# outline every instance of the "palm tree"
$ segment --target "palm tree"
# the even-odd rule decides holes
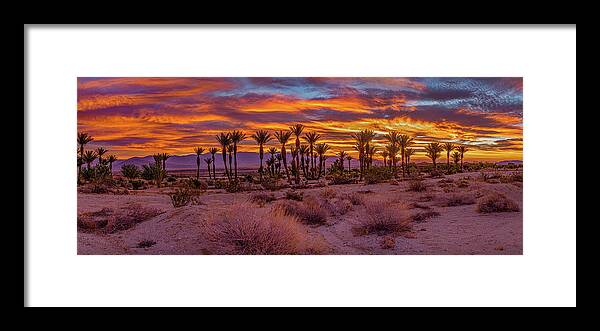
[[[367,170],[370,166],[370,162],[372,156],[370,152],[374,152],[374,149],[371,148],[370,144],[375,137],[376,135],[373,130],[366,129],[362,131],[362,134],[364,138],[365,146],[365,152],[367,159]]]
[[[80,157],[82,157],[83,159],[84,153],[84,145],[85,145],[94,140],[94,138],[93,138],[86,133],[80,132],[78,132],[77,135],[77,142],[79,146],[79,151]]]
[[[357,133],[352,133],[351,135],[355,140],[355,145],[353,146],[356,151],[357,149],[359,156],[359,170],[360,176],[359,180],[362,180],[364,169],[364,155],[365,143],[363,135],[359,132]]]
[[[453,161],[455,165],[459,162],[461,157],[460,156],[460,152],[456,151],[455,150],[452,154]]]
[[[218,153],[219,149],[215,147],[213,147],[209,149],[209,151],[211,155],[212,163],[213,175],[213,179],[216,180],[216,175],[215,166],[216,162],[215,158],[215,154]]]
[[[305,155],[308,155],[309,151],[309,146],[307,145],[301,145],[299,150],[301,165],[302,170],[305,178],[307,177],[307,173],[305,163]]]
[[[162,177],[163,169],[161,168],[161,164],[163,160],[162,154],[158,153],[160,154],[155,154],[154,153],[153,158],[155,162],[155,166],[154,170],[155,172],[155,176],[156,184],[159,189],[162,181]]]
[[[370,168],[372,166],[373,156],[377,151],[377,150],[376,146],[372,145],[369,147],[368,154],[368,163]]]
[[[246,139],[247,135],[240,131],[236,130],[231,133],[231,140],[233,144],[233,154],[235,171],[234,172],[236,182],[238,177],[237,172],[237,144]]]
[[[264,145],[268,143],[272,138],[271,134],[266,131],[262,130],[260,130],[251,136],[256,141],[259,146],[259,153],[260,165],[259,170],[260,180],[262,184],[263,178],[263,161],[264,149]]]
[[[221,146],[222,155],[225,174],[230,182],[231,178],[227,167],[227,149],[231,142],[230,134],[221,132],[220,134],[216,136],[216,140],[218,141]]]
[[[195,149],[194,147],[194,151],[197,156],[196,160],[197,166],[197,178],[195,179],[199,180],[200,162],[200,157],[203,152],[204,152],[204,148],[200,147],[196,147]],[[210,178],[210,167],[209,169],[209,180]]]
[[[347,154],[346,159],[348,162],[348,170],[350,174],[351,171],[351,160],[354,158],[350,155],[348,155]]]
[[[207,164],[207,168],[209,177],[209,181],[211,178],[211,170],[212,158],[204,158],[205,163]]]
[[[442,148],[446,151],[447,155],[447,165],[448,173],[450,170],[450,154],[456,147],[453,143],[449,142],[447,142],[442,145]]]
[[[77,156],[77,162],[78,172],[77,176],[78,184],[80,183],[81,169],[82,165],[86,162],[84,162],[82,157],[81,156]]]
[[[107,160],[109,164],[109,168],[111,175],[112,178],[112,166],[113,162],[117,161],[117,157],[114,155],[109,155],[107,159]]]
[[[95,151],[90,150],[86,151],[85,151],[81,160],[87,164],[87,169],[90,170],[91,168],[91,164],[97,157],[97,155]]]
[[[164,153],[160,154],[162,161],[162,168],[166,174],[167,169],[166,168],[166,160],[172,156],[167,153]]]
[[[382,152],[383,161],[384,163],[384,167],[387,167],[388,163],[387,165],[387,158],[389,154],[389,153],[385,148]]]
[[[386,149],[390,157],[390,167],[394,169],[393,170],[394,176],[396,176],[396,165],[397,161],[398,145],[399,137],[400,135],[398,131],[393,130],[388,132],[385,136],[385,138],[389,143],[386,147]]]
[[[273,156],[270,157],[270,158],[266,160],[266,165],[270,175],[271,176],[273,177],[274,175],[274,168],[275,160]]]
[[[329,144],[324,143],[320,143],[315,146],[315,150],[319,157],[318,173],[317,178],[318,179],[319,179],[324,169],[324,156],[326,153],[330,148]]]
[[[410,175],[410,160],[411,156],[415,154],[416,152],[417,151],[412,148],[406,148],[405,151],[405,162],[407,166],[406,171],[407,169],[407,174]]]
[[[348,157],[348,155],[345,151],[341,151],[338,153],[338,157],[340,161],[340,166],[343,173],[344,170],[344,162],[347,155]]]
[[[275,154],[275,171],[277,175],[277,177],[279,177],[281,173],[281,167],[282,157],[281,153],[277,152],[279,153]]]
[[[300,124],[296,124],[296,125],[290,127],[290,131],[296,136],[295,147],[296,152],[299,153],[301,148],[300,143],[300,137],[304,129],[304,125]],[[297,171],[296,172],[296,184],[300,183],[299,182],[299,180],[300,172],[299,174],[300,164],[300,160],[296,157],[294,157],[294,161],[296,166]]]
[[[107,150],[102,147],[98,147],[96,150],[96,153],[98,157],[98,164],[102,164],[102,156],[109,151]]]
[[[227,149],[229,161],[229,171],[232,175],[230,176],[233,177],[233,170],[232,163],[233,159],[234,149],[233,145],[229,145],[228,147],[227,145]],[[236,178],[235,180],[237,180]]]
[[[435,170],[437,170],[437,166],[436,162],[437,158],[439,158],[440,155],[443,150],[443,148],[440,144],[436,142],[432,142],[425,146],[426,155],[432,160],[433,164]]]
[[[304,137],[305,141],[309,144],[309,152],[311,164],[310,163],[310,168],[311,178],[313,178],[315,174],[314,173],[315,167],[314,162],[315,164],[313,149],[314,151],[314,146],[316,143],[321,137],[320,135],[315,132],[307,132]]]
[[[463,161],[464,155],[469,149],[468,147],[464,145],[461,145],[456,148],[457,150],[460,154],[460,165],[461,173],[463,170]]]
[[[406,168],[404,160],[405,158],[405,149],[409,147],[413,142],[413,138],[412,138],[407,135],[400,135],[398,138],[398,144],[400,149],[401,157],[402,173],[404,177],[405,173]]]
[[[286,151],[285,146],[292,134],[292,132],[290,131],[285,131],[281,130],[274,133],[275,137],[281,144],[282,145],[281,150],[281,155],[283,162],[286,175],[287,178],[289,183],[291,184],[291,179],[290,177],[286,159]]]

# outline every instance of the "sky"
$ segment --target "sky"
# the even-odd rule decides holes
[[[271,131],[285,129],[298,122],[306,126],[304,132],[315,131],[322,135],[321,141],[331,145],[330,153],[334,154],[342,150],[355,154],[350,133],[369,128],[376,132],[375,144],[382,147],[385,142],[383,135],[391,129],[415,138],[417,153],[412,160],[425,160],[423,145],[433,141],[444,142],[448,141],[470,146],[466,159],[480,161],[522,160],[523,134],[523,78],[391,78],[312,77],[240,78],[177,78],[79,77],[77,83],[77,103],[78,131],[90,134],[95,139],[87,148],[102,146],[121,159],[163,152],[175,155],[193,154],[194,147],[219,147],[215,137],[220,132],[241,130],[250,135],[260,129]],[[240,152],[257,152],[257,144],[249,137],[237,147]],[[273,140],[269,145],[278,146]]]

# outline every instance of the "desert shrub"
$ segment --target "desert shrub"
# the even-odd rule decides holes
[[[261,206],[262,207],[266,204],[270,202],[275,201],[276,199],[275,195],[272,193],[261,192],[257,192],[253,194],[252,194],[249,199],[250,202],[255,203]]]
[[[171,200],[173,207],[177,208],[185,206],[192,202],[193,194],[188,188],[185,188],[181,189],[177,189],[173,192],[169,193],[169,196]]]
[[[408,191],[417,192],[421,192],[426,190],[428,188],[423,180],[411,180],[409,183],[408,187]]]
[[[288,254],[303,254],[306,250],[305,244],[307,234],[301,227],[294,216],[277,210],[268,211],[241,205],[212,216],[206,231],[207,237],[210,241],[219,245],[220,253],[233,254],[245,254],[260,255],[273,254],[277,255]]]
[[[135,179],[139,177],[140,177],[141,173],[139,169],[136,165],[132,164],[126,164],[121,167],[121,172],[124,177],[131,180]]]
[[[130,180],[129,183],[130,183],[133,190],[135,190],[146,189],[147,187],[145,181],[141,180]]]
[[[143,240],[139,242],[138,242],[136,246],[138,248],[148,248],[153,246],[157,243],[155,241],[151,240]]]
[[[303,201],[303,192],[299,192],[294,190],[290,190],[285,193],[285,198],[289,200]]]
[[[440,213],[435,211],[427,211],[423,212],[420,212],[416,213],[411,216],[412,221],[416,223],[420,223],[423,222],[428,219],[431,218],[435,217],[440,216]]]
[[[445,197],[445,199],[442,205],[448,207],[466,205],[474,204],[475,203],[475,199],[472,195],[468,194],[456,193],[458,194],[451,194]]]
[[[81,177],[86,181],[90,181],[94,180],[95,176],[95,169],[94,167],[88,168],[87,167],[81,169]]]
[[[208,184],[206,181],[197,179],[195,178],[189,178],[182,183],[185,185],[183,186],[193,190],[206,191],[208,188]]]
[[[167,182],[172,183],[177,181],[177,179],[173,176],[168,176],[166,179]]]
[[[137,224],[150,219],[162,213],[162,211],[158,209],[152,208],[147,208],[140,206],[132,206],[121,211],[108,218],[108,223],[105,228],[105,232],[109,233],[113,233],[119,231],[125,230],[130,228]]]
[[[99,230],[106,227],[108,223],[107,217],[114,214],[114,210],[110,208],[104,208],[100,210],[93,212],[86,212],[78,214],[77,219],[77,225],[79,229],[86,230]]]
[[[468,179],[463,178],[457,181],[457,187],[462,188],[464,188],[469,187],[469,183]]]
[[[274,206],[273,210],[279,212],[296,217],[305,223],[312,225],[321,225],[326,223],[327,219],[327,209],[326,211],[315,197],[308,197],[301,202],[290,200],[284,200]]]
[[[142,170],[141,177],[146,180],[154,180],[160,176],[164,175],[164,172],[159,165],[150,163],[152,164],[142,165]]]
[[[229,193],[234,193],[239,192],[248,191],[252,190],[251,183],[236,181],[234,180],[232,181],[226,185],[225,190]]]
[[[353,193],[349,193],[346,195],[346,199],[353,205],[361,205],[363,202],[363,195],[360,195],[362,194],[355,192],[351,192]]]
[[[431,209],[432,208],[426,205],[421,204],[417,202],[413,203],[412,203],[410,207],[412,208],[428,210],[429,209]]]
[[[272,191],[275,191],[286,187],[286,184],[284,184],[280,181],[276,179],[268,177],[265,177],[262,183],[261,184],[264,189]]]
[[[352,202],[348,199],[341,198],[337,197],[339,198],[328,199],[321,202],[321,206],[328,211],[332,215],[338,216],[343,215],[350,211],[352,207]]]
[[[373,166],[366,171],[364,175],[364,180],[366,184],[374,184],[383,182],[389,180],[393,178],[393,173],[388,167]]]
[[[477,207],[477,211],[481,213],[507,212],[516,212],[520,210],[519,205],[514,201],[508,198],[504,195],[499,193],[494,192],[487,195],[479,199]]]
[[[329,184],[334,185],[339,185],[352,184],[356,182],[356,180],[349,175],[348,175],[344,173],[334,172],[336,173],[332,173],[331,178]]]
[[[500,181],[504,183],[521,182],[522,182],[523,178],[521,173],[518,173],[514,172],[516,173],[511,173],[506,175],[502,175],[500,178]]]
[[[319,191],[319,196],[324,199],[331,199],[336,197],[337,195],[337,194],[336,190],[329,188],[324,189]]]
[[[430,177],[435,178],[443,177],[444,175],[444,173],[442,171],[433,169],[433,170],[430,171]]]
[[[391,236],[386,236],[381,239],[380,247],[383,249],[391,249],[395,248],[396,242],[395,243],[395,238]]]
[[[408,231],[411,229],[410,223],[410,219],[407,215],[405,207],[391,204],[389,201],[370,199],[364,201],[365,210],[366,212],[364,217],[359,220],[361,222],[353,230],[355,234],[360,235],[376,234],[380,235],[384,235]]]

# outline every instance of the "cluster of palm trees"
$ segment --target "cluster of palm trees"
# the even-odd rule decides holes
[[[242,141],[250,137],[257,143],[260,165],[258,170],[261,183],[265,175],[278,178],[284,174],[288,182],[299,184],[302,176],[306,179],[320,179],[325,173],[325,165],[331,146],[323,142],[320,134],[314,131],[306,132],[303,124],[295,124],[287,130],[279,130],[272,133],[261,129],[249,136],[241,131],[221,132],[215,137],[221,148],[212,147],[207,149],[200,147],[195,147],[197,171],[196,180],[200,177],[201,156],[207,151],[211,155],[204,159],[210,179],[216,179],[216,154],[221,152],[224,174],[230,183],[238,181],[238,147]],[[386,142],[381,151],[384,166],[390,169],[396,178],[399,168],[403,177],[410,174],[409,164],[412,156],[416,154],[416,149],[412,148],[415,139],[392,129],[383,136]],[[374,131],[366,129],[350,134],[354,140],[353,149],[358,152],[360,181],[373,164],[373,157],[380,152],[374,142],[377,135]],[[78,178],[80,178],[82,164],[87,164],[87,168],[91,169],[91,163],[97,159],[99,165],[108,165],[112,177],[112,163],[118,159],[113,155],[103,158],[108,151],[102,147],[92,150],[84,150],[84,146],[94,140],[88,133],[78,133]],[[447,165],[450,169],[450,154],[452,153],[453,163],[459,164],[462,172],[464,155],[469,149],[464,145],[458,145],[451,142],[440,143],[432,142],[424,147],[425,155],[431,159],[435,170],[437,170],[437,161],[444,150],[446,153]],[[172,156],[164,152],[153,155],[157,183],[160,187],[160,182],[166,174],[166,160]],[[335,164],[341,171],[345,171],[344,161],[348,161],[348,172],[352,172],[351,165],[352,156],[345,150],[337,152]],[[265,151],[266,145],[272,141],[277,141],[279,148],[272,146]],[[288,161],[288,148],[292,159]],[[266,152],[270,156],[264,161]]]
[[[87,165],[87,170],[90,171],[92,170],[92,164],[97,158],[99,166],[107,166],[109,170],[110,176],[112,176],[112,167],[113,163],[117,160],[116,156],[111,154],[104,158],[102,157],[109,151],[103,147],[99,147],[94,150],[85,150],[85,146],[89,143],[95,139],[88,134],[83,132],[78,132],[77,136],[78,152],[77,158],[78,174],[78,183],[82,182],[81,181],[82,166],[85,164]]]

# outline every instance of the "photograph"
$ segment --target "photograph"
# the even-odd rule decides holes
[[[77,255],[512,255],[523,255],[523,77],[77,77],[77,132],[73,132],[73,175],[77,177]]]

